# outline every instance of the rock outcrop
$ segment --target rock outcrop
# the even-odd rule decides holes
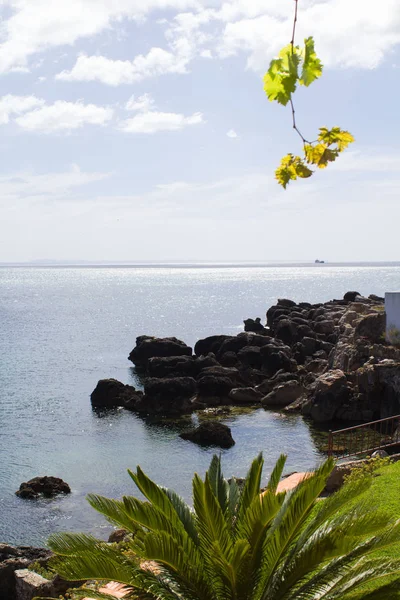
[[[217,421],[207,421],[200,424],[197,428],[181,433],[180,436],[182,439],[191,441],[200,445],[209,446],[218,446],[222,448],[231,448],[235,443],[232,437],[231,431],[229,427]]]
[[[188,356],[192,356],[192,348],[188,347],[184,342],[174,337],[164,338],[156,338],[151,336],[143,335],[136,338],[136,345],[129,355],[129,360],[133,362],[137,367],[145,368],[149,359],[155,357],[167,357]]]
[[[190,377],[175,377],[162,379],[154,378],[149,378],[145,380],[144,395],[139,406],[135,407],[139,412],[151,415],[157,414],[166,415],[178,415],[190,412],[194,409],[191,405],[191,401],[196,393],[196,381]]]
[[[400,348],[385,342],[385,316],[383,298],[373,295],[367,298],[355,291],[349,291],[340,299],[314,304],[282,298],[267,310],[265,326],[260,318],[244,320],[245,331],[236,335],[215,335],[198,340],[193,349],[177,338],[138,337],[129,358],[135,364],[144,380],[144,393],[114,380],[101,380],[91,396],[93,406],[105,408],[123,406],[144,415],[174,416],[200,409],[220,407],[228,404],[261,405],[274,410],[297,411],[317,422],[324,423],[332,420],[345,422],[364,421],[400,413]]]
[[[34,562],[47,559],[51,556],[51,552],[47,549],[21,546],[16,547],[0,543],[0,600],[16,600],[16,586],[15,571],[21,569],[25,569]]]
[[[100,380],[91,395],[91,402],[93,407],[102,408],[112,408],[117,407],[134,408],[143,395],[141,391],[137,391],[133,386],[126,385],[114,379],[103,379],[105,380]]]
[[[304,386],[295,380],[291,380],[276,386],[272,391],[262,398],[262,406],[269,408],[282,408],[287,406],[298,400],[305,392]]]
[[[37,477],[21,484],[19,489],[15,492],[17,496],[26,499],[34,499],[41,496],[48,497],[53,497],[60,494],[68,494],[72,492],[68,484],[59,478],[50,476],[45,476],[43,477]]]

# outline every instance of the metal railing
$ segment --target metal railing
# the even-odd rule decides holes
[[[339,459],[352,456],[367,455],[378,450],[393,446],[400,445],[400,415],[386,418],[356,426],[329,432],[328,445],[328,455]]]

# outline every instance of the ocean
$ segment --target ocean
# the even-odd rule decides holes
[[[192,345],[200,338],[215,334],[235,334],[243,330],[243,319],[261,317],[264,321],[266,311],[280,296],[299,301],[320,302],[342,297],[347,290],[379,294],[400,288],[400,264],[247,266],[201,266],[1,267],[0,273],[0,542],[44,545],[49,534],[58,530],[85,531],[106,539],[111,526],[86,504],[85,494],[93,492],[115,497],[136,492],[126,470],[140,465],[157,482],[175,489],[186,499],[190,501],[192,472],[204,473],[215,450],[201,448],[180,438],[178,433],[189,424],[185,421],[152,424],[123,409],[101,414],[92,411],[89,396],[99,379],[113,377],[125,383],[138,384],[133,365],[126,359],[138,335],[175,336]],[[265,479],[282,451],[288,455],[286,472],[309,469],[322,460],[323,445],[317,432],[299,416],[284,416],[279,412],[259,410],[238,411],[222,420],[231,427],[236,446],[221,451],[225,476],[244,476],[254,455],[261,451],[265,454]],[[28,501],[14,495],[21,482],[40,475],[60,476],[73,488],[70,495],[50,500]]]

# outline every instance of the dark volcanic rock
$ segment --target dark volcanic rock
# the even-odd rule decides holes
[[[265,380],[254,388],[261,393],[263,397],[269,394],[276,387],[290,381],[298,381],[298,374],[279,371],[271,378]]]
[[[194,351],[197,356],[206,355],[213,352],[216,356],[220,349],[220,348],[224,341],[230,339],[232,339],[236,336],[222,335],[215,335],[201,339],[195,344]]]
[[[270,307],[267,312],[266,314],[267,320],[267,325],[268,327],[272,327],[279,317],[283,316],[285,317],[289,316],[291,311],[289,308],[285,308],[281,306],[273,305],[275,306]]]
[[[225,353],[229,352],[233,352],[236,354],[246,347],[250,346],[257,347],[261,347],[269,344],[272,338],[266,335],[261,335],[254,333],[248,333],[244,332],[239,334],[224,341],[221,346],[218,354],[218,358],[221,358]]]
[[[258,369],[261,369],[262,363],[262,359],[260,351],[260,347],[256,346],[246,346],[239,351],[237,355],[238,359],[243,365]]]
[[[292,301],[294,300],[286,299],[278,299],[278,305],[281,306],[289,308],[295,307],[296,306],[296,302]]]
[[[52,497],[62,493],[67,494],[72,493],[69,485],[60,478],[44,476],[45,477],[37,477],[21,484],[19,489],[16,493],[19,497],[29,499],[36,498],[42,495],[46,497]]]
[[[312,356],[317,349],[317,342],[315,338],[308,337],[304,337],[301,342],[305,356]]]
[[[220,397],[224,397],[228,396],[229,392],[235,387],[232,379],[226,376],[210,374],[206,374],[199,378],[197,382],[199,394],[201,396]]]
[[[174,356],[172,357],[151,357],[147,362],[147,373],[149,377],[155,377],[159,378],[166,377],[189,376],[194,376],[196,371],[195,359],[191,356]]]
[[[137,409],[141,412],[148,414],[156,414],[175,415],[190,412],[193,408],[190,401],[196,392],[196,383],[195,379],[188,377],[176,377],[172,378],[167,378],[163,379],[151,378],[146,379],[144,389],[145,393],[143,398]]]
[[[239,382],[240,378],[240,374],[237,368],[233,367],[224,367],[220,365],[216,366],[203,368],[199,375],[199,379],[205,376],[219,376],[226,377],[230,378],[233,382]]]
[[[121,528],[117,529],[115,529],[110,535],[108,539],[109,544],[110,543],[119,543],[125,539],[129,532],[125,529]]]
[[[180,434],[180,438],[191,441],[200,445],[211,446],[218,446],[224,448],[231,448],[235,443],[232,437],[230,428],[227,426],[217,421],[207,421],[200,424],[197,428]]]
[[[247,387],[243,388],[235,388],[230,391],[229,397],[234,404],[255,404],[260,403],[263,396],[261,392],[251,387]]]
[[[244,321],[244,328],[245,332],[255,332],[264,331],[265,329],[259,317],[258,317],[254,320],[250,318],[245,320]]]
[[[105,379],[99,381],[95,389],[91,395],[91,402],[93,407],[106,408],[110,408],[122,406],[128,408],[134,408],[135,404],[141,399],[142,393],[135,390],[133,386],[126,385],[114,379]]]
[[[280,370],[287,371],[292,371],[292,364],[288,354],[289,348],[285,346],[281,347],[274,345],[269,345],[261,348],[260,352],[262,357],[262,370],[270,377],[271,377]]]
[[[324,319],[315,323],[314,329],[317,334],[320,334],[329,335],[334,333],[335,324],[334,321]]]
[[[332,421],[342,407],[348,403],[351,397],[351,389],[344,373],[339,370],[334,370],[322,375],[316,380],[314,392],[309,400],[303,407],[302,413],[309,416],[316,422],[325,422]]]
[[[261,399],[264,407],[269,408],[283,408],[296,401],[305,391],[304,387],[297,381],[293,380],[277,386],[269,393]]]
[[[232,351],[228,351],[230,352],[225,352],[220,358],[220,364],[225,367],[236,367],[238,364],[238,359],[236,353]]]
[[[370,294],[368,298],[373,301],[378,303],[383,304],[385,300],[384,297],[381,297],[374,294]]]
[[[361,296],[362,295],[358,292],[354,291],[349,291],[344,294],[344,298],[343,299],[350,302],[354,302],[358,299],[357,298]]]
[[[158,338],[144,335],[137,338],[135,347],[131,352],[128,358],[137,366],[142,368],[146,366],[148,360],[153,357],[167,357],[188,356],[192,356],[192,348],[188,347],[184,342],[174,337],[164,338]]]
[[[328,361],[320,358],[316,358],[312,360],[310,360],[305,364],[305,368],[308,373],[321,374],[326,370],[328,363]]]
[[[298,333],[298,329],[295,323],[288,319],[284,319],[279,321],[275,328],[275,337],[279,339],[289,346],[293,345],[299,338]]]

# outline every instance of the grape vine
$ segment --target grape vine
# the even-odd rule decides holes
[[[293,97],[298,84],[303,85],[307,87],[322,75],[323,66],[315,51],[314,40],[312,36],[305,39],[303,48],[295,44],[295,39],[298,8],[298,0],[294,0],[295,6],[292,36],[290,43],[280,50],[278,57],[270,62],[269,68],[264,77],[264,89],[269,101],[275,101],[284,106],[290,104],[292,115],[292,126],[301,139],[303,146],[303,156],[294,155],[290,153],[283,157],[279,166],[274,173],[279,184],[285,189],[291,180],[310,177],[314,172],[310,166],[325,168],[331,162],[335,161],[339,155],[350,143],[354,142],[354,138],[349,132],[337,127],[330,128],[320,127],[317,139],[309,142],[302,134],[297,125]]]

